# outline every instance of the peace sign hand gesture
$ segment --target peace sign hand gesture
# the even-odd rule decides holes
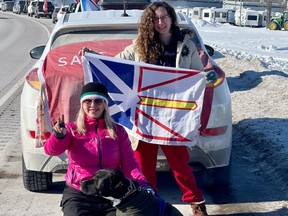
[[[55,123],[53,127],[53,132],[55,137],[59,139],[64,138],[64,137],[66,134],[66,129],[64,121],[64,116],[63,114],[61,118],[59,117],[57,121]]]

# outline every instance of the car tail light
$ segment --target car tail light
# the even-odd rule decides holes
[[[222,82],[223,84],[223,82],[225,78],[225,74],[222,69],[216,66],[214,66],[214,69],[218,76],[218,80],[214,83],[214,87],[216,87],[220,85]]]
[[[228,126],[223,126],[221,127],[211,128],[207,128],[203,130],[200,134],[200,135],[205,137],[214,136],[218,136],[226,133]]]
[[[51,134],[50,132],[44,132],[43,134],[42,132],[41,139],[44,140],[45,140],[49,138]],[[29,131],[29,133],[31,137],[31,138],[36,139],[36,131]]]
[[[38,70],[38,68],[33,68],[26,76],[26,80],[31,87],[36,90],[40,90],[41,84],[39,80],[37,72]]]

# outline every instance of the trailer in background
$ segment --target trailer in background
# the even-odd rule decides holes
[[[204,8],[202,11],[202,15],[203,13],[202,17],[203,17],[202,19],[208,22],[215,22],[215,16],[214,9],[216,8]]]
[[[239,26],[256,27],[262,27],[266,26],[267,12],[263,11],[259,11],[248,9],[221,8],[217,8],[213,7],[212,8],[202,7],[186,8],[188,7],[177,7],[174,9],[178,12],[181,12],[187,15],[190,19],[199,20],[203,20],[208,22],[217,23],[227,23]]]
[[[203,18],[203,11],[204,7],[193,7],[189,12],[189,18],[191,19],[195,19],[202,20]]]
[[[240,10],[236,10],[235,15],[235,25],[240,26],[257,27],[261,27],[265,26],[264,23],[264,15],[258,11],[247,9],[244,9]]]
[[[188,16],[189,18],[189,15],[191,8],[183,7],[176,7],[175,10],[176,12],[180,12]]]
[[[226,23],[235,24],[235,9],[216,8],[202,8],[199,16],[202,19],[208,22],[221,23]],[[199,8],[198,10],[200,11]],[[194,8],[193,9],[194,11]]]
[[[222,23],[226,23],[235,24],[235,14],[236,10],[234,9],[217,8],[214,9],[215,18],[215,22]]]

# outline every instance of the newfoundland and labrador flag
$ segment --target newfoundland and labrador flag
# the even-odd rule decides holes
[[[82,11],[97,11],[101,10],[98,4],[96,3],[92,0],[80,0],[81,8]]]
[[[93,81],[103,83],[107,88],[111,99],[109,103],[110,112],[114,120],[125,127],[130,136],[143,141],[150,143],[166,145],[181,145],[192,146],[196,144],[200,122],[204,92],[206,84],[203,72],[193,70],[170,68],[120,59],[89,53],[83,57],[84,81],[85,83]]]

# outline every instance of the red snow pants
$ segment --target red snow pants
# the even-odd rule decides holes
[[[199,202],[204,200],[201,190],[197,186],[197,184],[191,167],[188,163],[190,157],[186,146],[172,146],[160,145],[163,152],[166,157],[172,172],[179,187],[183,194],[182,199],[183,202],[191,203],[194,202]],[[150,184],[157,190],[156,171],[156,167],[158,148],[159,145],[154,144],[150,144],[142,141],[139,141],[137,148],[134,152],[134,154],[142,172]]]

